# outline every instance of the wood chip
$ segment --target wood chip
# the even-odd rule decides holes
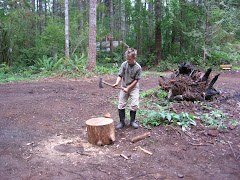
[[[120,156],[127,160],[129,159],[126,155],[122,154],[120,154]]]
[[[110,118],[111,116],[111,114],[109,113],[107,113],[103,116],[106,118]]]
[[[150,155],[154,154],[153,153],[147,150],[146,150],[139,146],[139,149],[146,153]]]

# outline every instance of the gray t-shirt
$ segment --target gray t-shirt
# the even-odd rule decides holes
[[[121,66],[119,71],[118,76],[122,77],[122,81],[121,86],[125,88],[131,84],[134,80],[140,80],[141,78],[141,71],[142,69],[140,65],[135,61],[135,64],[131,65],[126,61],[124,62],[123,62]],[[139,86],[137,82],[137,87]]]

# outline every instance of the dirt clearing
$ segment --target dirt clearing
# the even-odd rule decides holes
[[[42,79],[37,81],[0,84],[0,180],[33,179],[54,179],[58,180],[65,179],[148,179],[201,179],[218,180],[222,179],[235,180],[240,179],[240,126],[230,127],[228,131],[218,133],[214,136],[208,134],[208,130],[200,126],[193,127],[190,131],[186,132],[166,126],[154,127],[148,130],[141,126],[138,130],[127,126],[120,130],[116,130],[116,142],[111,145],[100,147],[89,144],[87,140],[87,135],[85,121],[91,118],[100,117],[109,112],[116,126],[118,120],[117,107],[110,101],[117,100],[119,91],[108,87],[98,88],[98,76],[89,78],[81,78],[74,80],[66,80],[53,78],[49,79]],[[239,122],[240,104],[240,72],[225,71],[221,73],[215,87],[222,93],[215,102],[217,108],[221,109]],[[145,76],[140,82],[140,86],[143,91],[155,88],[158,84],[158,76]],[[149,131],[152,136],[135,143],[129,142],[133,137],[143,134]],[[115,82],[116,76],[103,76],[104,80],[110,83]],[[181,105],[181,111],[189,111],[188,106]],[[153,153],[152,155],[143,152],[139,146]],[[120,156],[120,154],[126,155],[128,160]]]

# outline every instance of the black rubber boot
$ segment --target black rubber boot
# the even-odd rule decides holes
[[[130,111],[130,119],[131,117],[130,125],[136,129],[139,127],[136,123],[135,121],[136,111]]]
[[[116,127],[116,129],[119,129],[124,127],[125,125],[125,109],[118,109],[119,113],[120,122]]]

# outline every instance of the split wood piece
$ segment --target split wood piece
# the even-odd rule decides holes
[[[115,140],[115,133],[113,120],[109,118],[105,118],[101,117],[99,118],[93,118],[86,121],[88,138],[88,142],[94,145],[102,146],[103,145],[107,145],[113,143]]]
[[[111,114],[109,113],[107,113],[103,116],[106,118],[110,118],[111,116]]]
[[[152,133],[148,132],[146,133],[145,133],[139,136],[135,137],[130,140],[133,144],[134,143],[141,140],[151,136],[151,134]]]
[[[146,150],[139,146],[139,149],[146,153],[150,155],[154,154],[153,153],[147,150]]]

